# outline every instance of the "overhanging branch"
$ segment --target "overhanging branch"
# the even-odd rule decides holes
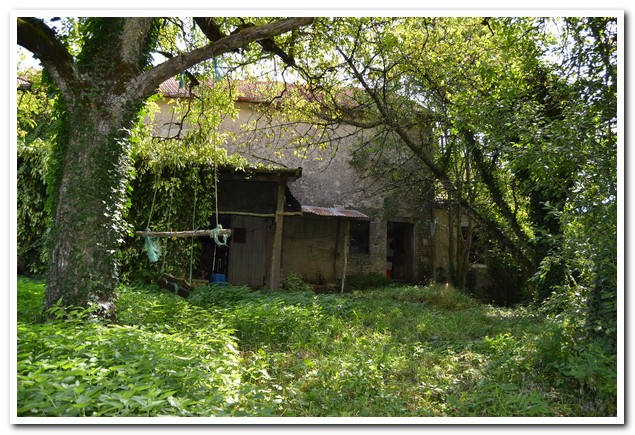
[[[421,148],[404,127],[397,121],[394,111],[383,101],[375,90],[368,83],[353,61],[352,57],[338,48],[338,51],[347,63],[353,74],[371,98],[380,114],[384,123],[395,132],[416,157],[422,161],[449,194],[457,200],[471,218],[483,225],[486,231],[510,251],[523,269],[529,273],[533,273],[533,262],[525,250],[526,246],[520,246],[501,229],[493,220],[488,218],[481,213],[463,196],[450,178],[435,162],[433,158],[425,149]]]
[[[140,75],[132,83],[127,92],[141,99],[147,98],[154,92],[162,82],[182,71],[203,61],[244,46],[252,42],[270,38],[312,23],[314,18],[306,17],[296,17],[281,20],[271,23],[259,26],[248,27],[236,33],[221,38],[203,47],[191,51],[168,60],[163,63]]]
[[[72,56],[58,38],[53,30],[49,27],[40,19],[32,17],[17,17],[17,43],[34,54],[42,63],[66,100],[68,105],[72,100],[73,92],[73,85],[77,78],[77,74]]]

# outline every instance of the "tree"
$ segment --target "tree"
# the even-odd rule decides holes
[[[499,164],[496,152],[491,152],[485,145],[491,129],[487,123],[495,106],[509,104],[526,90],[525,76],[537,63],[539,52],[535,38],[522,38],[533,30],[530,20],[507,24],[501,20],[493,36],[490,29],[498,24],[485,25],[481,18],[360,18],[356,19],[336,19],[328,23],[329,43],[315,56],[308,55],[298,60],[300,70],[317,91],[326,93],[331,85],[332,95],[321,100],[331,108],[322,111],[334,122],[348,123],[362,129],[391,132],[383,136],[408,150],[409,156],[426,169],[420,173],[436,183],[440,195],[445,195],[515,259],[516,263],[530,276],[534,269],[531,235],[522,214],[517,212],[505,188],[509,175]],[[358,91],[350,96],[355,102],[353,111],[337,97],[338,87],[343,83],[356,87]],[[522,41],[522,50],[512,51],[509,44]],[[473,161],[469,167],[458,163],[466,157]],[[308,48],[305,53],[316,53]]]
[[[579,162],[570,197],[559,215],[565,229],[562,251],[554,254],[555,260],[566,262],[571,272],[570,280],[557,292],[572,307],[567,312],[573,316],[579,311],[583,316],[586,332],[613,350],[617,347],[618,327],[617,321],[618,305],[618,168],[618,21],[616,17],[570,17],[565,20],[560,48],[566,55],[559,67],[562,75],[569,78],[574,98],[567,108],[565,121],[571,128],[561,125],[558,133],[577,144],[576,153],[569,156]]]
[[[598,331],[615,330],[617,183],[616,165],[617,121],[617,23],[614,17],[553,19],[535,18],[357,18],[321,20],[313,26],[313,33],[329,36],[308,42],[296,64],[316,100],[304,106],[324,130],[340,122],[368,132],[354,154],[354,161],[392,185],[418,192],[426,191],[432,182],[436,190],[433,195],[445,197],[450,205],[486,233],[495,248],[489,253],[508,269],[509,283],[523,284],[531,277],[537,301],[568,299],[568,307],[581,308],[575,297],[590,304],[581,310]],[[547,54],[558,41],[551,28],[563,29],[564,47],[554,57]],[[457,261],[456,283],[464,283],[465,261]],[[342,85],[351,87],[343,99]],[[465,259],[464,252],[457,252],[456,258]]]
[[[256,25],[243,21],[206,18],[195,21],[209,39],[205,43],[178,54],[155,66],[151,62],[151,52],[160,46],[161,38],[177,28],[168,19],[139,17],[131,18],[98,17],[62,21],[59,26],[48,25],[43,19],[25,17],[17,19],[17,43],[38,57],[60,94],[59,107],[61,123],[51,163],[50,180],[52,203],[52,222],[49,239],[50,254],[47,278],[46,309],[60,300],[67,306],[97,304],[107,314],[112,314],[115,287],[118,281],[117,258],[119,246],[125,233],[126,188],[131,166],[127,137],[137,118],[143,101],[155,92],[160,83],[208,59],[243,48],[252,42],[259,41],[264,50],[281,50],[271,38],[312,23],[312,18],[264,19]]]

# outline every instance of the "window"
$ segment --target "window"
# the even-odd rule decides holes
[[[247,229],[243,227],[234,227],[232,231],[231,238],[231,242],[234,243],[242,243],[242,244],[246,243],[246,237]]]
[[[353,220],[350,224],[350,248],[351,252],[362,253],[366,254],[370,253],[370,222],[366,221],[357,221]]]

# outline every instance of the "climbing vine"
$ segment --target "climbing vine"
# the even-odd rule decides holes
[[[16,193],[17,209],[17,248],[18,270],[20,274],[42,274],[45,270],[46,238],[50,215],[46,207],[47,199],[47,177],[53,138],[57,122],[53,114],[53,107],[55,103],[55,95],[49,92],[40,75],[25,70],[20,76],[21,80],[17,97],[17,189]]]
[[[187,87],[187,98],[173,99],[157,95],[147,103],[143,114],[145,122],[137,126],[131,135],[135,162],[129,193],[131,206],[128,221],[132,230],[180,231],[214,228],[215,198],[218,182],[218,168],[229,166],[239,168],[247,164],[240,156],[228,154],[224,146],[231,133],[220,129],[221,122],[237,115],[231,93],[222,83],[211,84],[207,83],[194,87]],[[130,278],[139,275],[155,275],[161,272],[188,277],[191,267],[195,269],[201,244],[200,239],[177,238],[157,240],[161,247],[161,258],[153,264],[147,256],[143,238],[130,236],[122,250],[123,272]]]

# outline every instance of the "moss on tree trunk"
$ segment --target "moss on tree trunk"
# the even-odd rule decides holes
[[[58,167],[54,193],[55,203],[54,217],[50,237],[50,259],[46,308],[52,307],[61,297],[65,306],[73,305],[85,307],[92,303],[98,304],[108,314],[112,314],[114,293],[118,280],[117,262],[118,248],[125,233],[126,187],[130,166],[128,145],[119,120],[134,118],[124,114],[125,108],[110,107],[100,110],[89,106],[79,108],[68,114],[67,139],[59,144],[54,156]]]

